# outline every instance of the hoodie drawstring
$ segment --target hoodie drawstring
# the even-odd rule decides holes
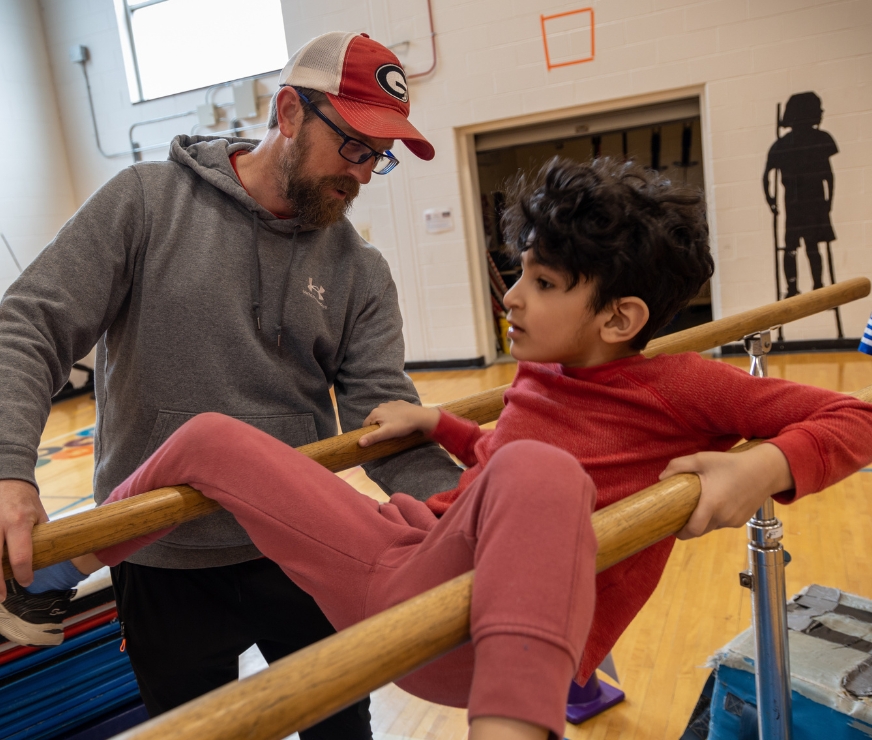
[[[254,256],[252,263],[252,309],[254,316],[257,330],[261,332],[261,291],[260,264],[258,244],[258,217],[256,212],[252,211],[252,237]],[[301,226],[297,225],[294,229],[290,247],[288,265],[285,271],[278,309],[279,322],[275,325],[277,347],[281,347],[281,337],[283,329],[283,321],[284,307],[288,289],[291,269],[293,263],[295,242]]]
[[[300,228],[299,225],[294,228],[290,250],[288,266],[285,272],[282,290],[280,295],[279,310],[278,314],[279,320],[276,326],[277,346],[281,347],[281,339],[283,327],[283,319],[284,307],[288,289],[291,269],[293,263],[295,243]]]
[[[252,210],[252,236],[254,255],[254,259],[252,263],[252,309],[254,316],[257,330],[261,332],[261,296],[260,265],[258,243],[258,217],[256,212]]]

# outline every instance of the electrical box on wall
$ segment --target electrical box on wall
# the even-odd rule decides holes
[[[218,118],[216,107],[210,103],[204,103],[197,106],[198,123],[202,126],[212,126],[216,125]]]
[[[355,227],[357,231],[363,240],[371,244],[371,228],[369,224],[356,224]]]
[[[85,63],[88,59],[88,48],[83,45],[74,45],[69,48],[70,61],[74,63]]]
[[[235,110],[235,118],[240,119],[245,119],[256,118],[258,114],[256,87],[255,80],[245,80],[232,84],[232,91]]]
[[[450,208],[435,208],[433,209],[428,209],[424,211],[424,218],[426,233],[431,234],[440,233],[453,230],[453,223],[452,214]]]

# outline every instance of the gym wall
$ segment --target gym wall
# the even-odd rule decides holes
[[[9,0],[0,4],[0,99],[6,135],[3,157],[4,174],[0,181],[0,233],[5,240],[0,239],[0,297],[19,274],[19,267],[24,268],[46,245],[75,210],[76,205],[67,162],[66,152],[38,5],[28,0]]]
[[[411,83],[412,119],[436,146],[437,159],[423,164],[398,145],[402,166],[364,189],[350,219],[386,255],[399,287],[409,362],[493,359],[493,332],[483,259],[483,240],[475,168],[475,135],[695,97],[699,103],[704,180],[718,270],[712,286],[712,308],[715,319],[775,300],[773,220],[761,186],[768,151],[776,139],[776,107],[798,92],[814,91],[825,110],[820,128],[833,137],[840,151],[829,159],[836,183],[832,211],[834,272],[839,280],[872,273],[872,6],[865,0],[826,2],[818,0],[605,0],[571,3],[543,0],[431,0],[437,53],[435,71]],[[202,101],[202,90],[131,106],[129,102],[112,0],[39,0],[76,204],[132,160],[126,158],[104,159],[96,150],[81,70],[68,59],[69,46],[87,44],[97,120],[106,151],[127,147],[127,130],[133,122],[193,108]],[[427,71],[432,61],[426,0],[283,0],[285,32],[291,51],[315,34],[336,29],[364,31],[394,48],[410,76]],[[787,340],[835,338],[832,314],[826,313],[790,326]],[[841,315],[847,337],[860,336],[872,307],[869,299],[845,306]],[[178,131],[190,132],[191,120],[150,127],[141,143],[165,141]],[[564,66],[554,65],[590,56],[588,12],[545,21],[540,18],[593,6],[594,59]],[[449,228],[432,234],[425,228],[425,210],[451,211]],[[811,290],[810,265],[802,248],[798,253],[799,290]],[[147,151],[146,158],[164,159],[167,150]],[[546,61],[543,27],[549,40],[551,70]],[[240,22],[257,22],[240,12]]]

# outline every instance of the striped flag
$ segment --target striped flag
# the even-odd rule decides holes
[[[871,315],[864,333],[859,345],[858,350],[867,354],[872,355],[872,317]]]

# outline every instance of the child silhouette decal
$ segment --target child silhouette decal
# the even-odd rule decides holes
[[[808,260],[814,289],[823,288],[823,266],[819,244],[826,243],[830,284],[835,282],[831,246],[836,237],[830,219],[834,189],[834,178],[829,159],[839,151],[831,135],[819,128],[823,112],[820,98],[813,92],[803,92],[790,96],[781,117],[779,104],[776,133],[779,137],[769,150],[763,178],[764,193],[774,218],[777,299],[788,298],[798,294],[797,279],[797,253],[802,239]],[[778,245],[778,212],[777,197],[779,171],[784,189],[785,226],[783,248]],[[777,254],[783,252],[782,263],[787,292],[781,296],[780,275]],[[836,318],[839,339],[843,337],[839,314],[836,308]],[[781,128],[790,128],[789,132],[781,136]]]

